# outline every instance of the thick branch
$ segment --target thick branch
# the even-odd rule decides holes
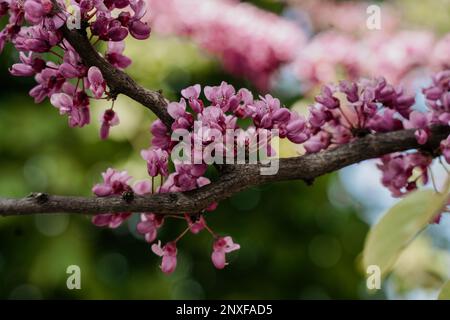
[[[222,200],[246,188],[269,182],[299,179],[309,181],[328,173],[367,159],[376,158],[389,153],[419,148],[426,151],[432,152],[438,148],[440,141],[446,138],[450,133],[450,127],[434,127],[432,131],[432,135],[425,147],[418,145],[414,136],[414,130],[405,130],[380,134],[370,135],[334,149],[314,154],[280,160],[278,174],[268,176],[260,175],[261,165],[233,165],[231,170],[225,173],[216,181],[204,187],[189,192],[158,194],[143,197],[137,196],[132,200],[127,201],[121,197],[96,198],[92,197],[49,196],[40,194],[21,199],[0,199],[0,215],[4,216],[43,213],[58,213],[62,212],[88,214],[115,212],[155,212],[163,214],[175,214],[199,212],[212,202]]]
[[[65,38],[71,45],[79,55],[83,61],[88,66],[95,66],[100,69],[113,95],[123,94],[140,103],[144,106],[152,110],[160,120],[161,119],[169,128],[173,120],[167,112],[167,102],[160,92],[152,91],[144,88],[137,84],[129,75],[113,66],[101,56],[98,53],[81,30],[69,30],[65,25],[61,29]]]

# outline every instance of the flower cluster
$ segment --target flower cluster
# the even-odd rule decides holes
[[[255,99],[250,91],[244,88],[239,90],[223,81],[219,86],[207,86],[203,89],[197,84],[181,91],[182,98],[177,102],[168,103],[167,111],[174,120],[170,128],[157,119],[151,126],[152,146],[140,152],[147,165],[148,173],[152,181],[141,181],[132,187],[128,185],[129,175],[109,169],[104,175],[104,183],[94,187],[93,191],[98,196],[118,195],[132,191],[140,195],[160,193],[189,191],[209,184],[210,180],[205,176],[210,158],[222,153],[232,158],[238,157],[238,147],[242,145],[248,154],[264,148],[267,156],[274,156],[275,152],[271,147],[274,128],[278,137],[287,139],[296,144],[302,144],[307,153],[315,153],[350,142],[368,134],[388,132],[404,129],[414,129],[418,144],[425,144],[430,135],[432,125],[450,125],[450,69],[436,74],[431,85],[423,90],[428,108],[426,113],[414,110],[415,98],[400,88],[387,83],[384,78],[364,79],[358,82],[342,81],[337,85],[325,85],[315,99],[315,104],[310,106],[308,116],[304,117],[282,106],[279,100],[269,95]],[[214,237],[212,260],[215,267],[221,269],[226,265],[225,254],[238,249],[239,245],[233,243],[232,238],[219,236],[208,226],[205,215],[216,209],[218,203],[211,203],[199,213],[181,212],[176,215],[162,215],[155,212],[142,213],[137,229],[152,246],[152,251],[162,257],[161,270],[167,273],[174,272],[177,262],[177,243],[189,231],[195,235],[205,229]],[[403,153],[396,153],[383,156],[378,167],[382,172],[382,182],[394,196],[400,196],[417,188],[419,180],[425,184],[428,180],[428,171],[432,161],[432,156],[421,151]],[[158,232],[167,218],[185,219],[187,227],[180,236],[164,245],[154,243],[158,237]],[[99,226],[118,227],[131,213],[96,215],[92,221]],[[450,154],[450,137],[441,142],[441,151],[448,163]],[[266,132],[267,141],[253,145],[251,139],[252,134]],[[188,146],[183,155],[191,155],[187,159],[174,157],[175,150],[188,141]],[[241,128],[237,119],[247,119],[248,128]],[[159,175],[161,183],[155,190],[155,178]],[[170,173],[169,166],[170,159],[174,164],[174,171]],[[185,134],[182,140],[177,140],[179,131]],[[228,130],[239,133],[229,137]]]
[[[93,192],[98,196],[121,195],[125,192],[133,191],[140,195],[172,192],[189,191],[209,184],[210,180],[205,176],[208,166],[208,158],[204,156],[204,151],[211,147],[217,151],[231,152],[231,157],[237,156],[237,145],[242,143],[248,152],[251,146],[255,152],[262,147],[270,150],[270,140],[275,136],[267,135],[268,141],[261,144],[249,145],[252,134],[277,129],[279,138],[286,138],[295,143],[302,143],[308,139],[307,122],[305,118],[283,107],[279,100],[269,95],[255,99],[248,89],[237,89],[223,81],[219,86],[206,86],[203,91],[206,100],[201,99],[202,89],[200,85],[191,86],[181,91],[182,97],[179,102],[170,102],[167,108],[174,121],[170,129],[157,119],[151,126],[152,137],[152,147],[141,151],[141,156],[146,162],[151,181],[142,181],[132,187],[128,183],[130,177],[124,172],[120,173],[110,169],[103,175],[104,183],[95,186]],[[153,243],[152,248],[153,252],[162,257],[161,270],[168,274],[175,270],[177,262],[177,242],[189,231],[195,235],[205,229],[214,236],[212,259],[215,268],[223,269],[226,264],[225,254],[240,248],[238,244],[233,243],[232,238],[219,236],[207,225],[205,214],[216,209],[218,203],[212,202],[200,213],[181,212],[177,215],[162,215],[155,212],[141,213],[137,231],[142,234],[148,243]],[[188,227],[178,238],[163,245],[154,243],[157,239],[159,230],[167,218],[184,219]],[[173,140],[171,134],[179,131],[187,132],[186,139],[195,143],[187,150],[199,159],[199,163],[171,158],[174,163],[174,171],[169,173],[169,156],[183,141]],[[94,224],[101,226],[118,227],[131,213],[96,215],[93,219]],[[244,130],[238,126],[238,119],[248,119],[253,123]],[[221,139],[211,139],[219,135],[232,140],[231,147],[227,148]],[[243,136],[239,134],[228,137],[226,132],[230,129],[234,132],[240,129]],[[161,184],[155,189],[155,179],[159,175]],[[199,148],[195,148],[196,142]]]
[[[414,96],[406,94],[401,88],[397,88],[387,83],[384,77],[372,80],[363,80],[359,82],[341,81],[338,86],[329,85],[323,86],[320,95],[316,96],[316,103],[309,108],[308,127],[312,137],[303,145],[308,153],[314,153],[328,148],[328,147],[347,143],[358,137],[371,133],[392,131],[404,128],[402,120],[408,119],[415,101]]]
[[[19,52],[20,62],[13,65],[9,71],[15,76],[34,76],[37,84],[30,92],[36,103],[41,103],[47,96],[62,115],[67,115],[70,127],[82,127],[90,122],[90,99],[113,99],[106,88],[106,83],[101,72],[97,67],[85,65],[78,54],[63,36],[63,28],[87,29],[90,34],[90,39],[96,42],[102,40],[108,42],[108,48],[105,53],[105,58],[117,68],[126,68],[132,61],[123,55],[124,45],[123,41],[129,34],[137,39],[147,39],[150,34],[150,28],[142,19],[146,12],[145,0],[96,1],[86,0],[74,1],[68,6],[61,0],[11,0],[1,2],[0,16],[9,15],[8,23],[0,33],[0,52],[7,41],[11,42]],[[108,135],[110,127],[119,124],[118,116],[111,108],[105,111],[101,119],[101,127],[100,138],[105,139]]]
[[[386,155],[381,158],[381,163],[377,166],[382,172],[382,184],[390,190],[393,196],[401,196],[410,191],[417,189],[417,182],[421,179],[423,184],[428,183],[428,168],[432,161],[431,156],[417,152],[403,154],[397,153]],[[415,171],[416,170],[417,174],[415,177]]]
[[[292,69],[304,88],[308,89],[343,78],[351,80],[356,80],[362,77],[368,76],[372,77],[383,76],[391,83],[413,85],[414,72],[421,69],[430,70],[447,68],[450,64],[450,55],[449,34],[436,42],[432,33],[421,31],[403,31],[395,33],[380,33],[368,34],[361,38],[335,31],[324,31],[313,37],[302,50],[291,65]]]
[[[202,1],[180,0],[148,0],[152,10],[152,24],[157,31],[173,34],[188,36],[203,48],[219,57],[227,71],[238,76],[244,76],[253,82],[262,92],[269,88],[271,75],[278,69],[281,64],[292,61],[298,51],[302,47],[306,37],[302,29],[293,22],[258,8],[253,5],[230,0]]]
[[[341,81],[338,86],[328,85],[322,87],[321,95],[315,96],[316,104],[310,107],[307,128],[311,137],[303,144],[307,153],[315,153],[337,145],[347,143],[361,136],[371,133],[396,131],[402,129],[414,129],[418,144],[425,145],[431,135],[431,126],[436,125],[450,126],[450,70],[445,70],[435,74],[432,78],[432,84],[423,90],[427,108],[425,112],[413,109],[415,102],[414,96],[408,95],[401,89],[388,84],[384,78],[380,78],[372,80],[362,80],[358,82]],[[428,181],[428,172],[433,159],[430,152],[417,151],[413,153],[396,153],[383,156],[378,167],[382,172],[382,184],[390,190],[393,196],[400,196],[417,188],[417,182],[421,181],[425,185]],[[440,143],[440,151],[446,161],[450,164],[450,136]]]

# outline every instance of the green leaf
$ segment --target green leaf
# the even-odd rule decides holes
[[[439,300],[450,300],[450,281],[447,281],[442,287],[438,297]]]
[[[437,193],[432,190],[419,190],[411,193],[404,198],[392,207],[370,231],[367,237],[363,254],[363,264],[366,270],[369,265],[377,265],[380,269],[383,277],[391,270],[402,251],[428,224],[437,214],[441,212],[448,200],[449,189],[447,180],[443,193]]]

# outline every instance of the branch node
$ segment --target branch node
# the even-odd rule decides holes
[[[126,191],[122,193],[122,198],[125,202],[130,203],[134,200],[135,196],[134,192],[132,191]]]
[[[35,199],[37,203],[42,205],[43,204],[49,201],[49,195],[46,193],[31,193],[28,195],[28,199],[29,198]]]

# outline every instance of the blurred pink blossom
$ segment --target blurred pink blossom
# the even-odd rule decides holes
[[[232,0],[217,0],[213,1],[195,0],[147,0],[148,4],[151,9],[150,16],[147,17],[155,31],[168,34],[174,34],[188,36],[196,42],[201,47],[213,54],[218,55],[227,71],[235,75],[247,77],[260,89],[264,91],[268,89],[271,75],[276,71],[281,64],[291,61],[306,40],[303,32],[296,24],[277,15],[258,8],[250,4]]]

